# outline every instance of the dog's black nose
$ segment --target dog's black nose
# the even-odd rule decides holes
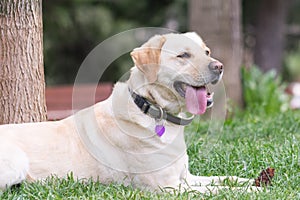
[[[223,68],[224,68],[222,63],[218,61],[214,61],[210,62],[208,66],[210,70],[216,73],[222,74],[221,73],[223,72]]]

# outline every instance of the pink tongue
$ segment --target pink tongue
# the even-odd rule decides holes
[[[205,87],[195,88],[187,85],[185,97],[186,99],[186,105],[188,112],[190,112],[192,114],[199,115],[203,114],[206,110],[207,104],[206,92],[206,88]]]

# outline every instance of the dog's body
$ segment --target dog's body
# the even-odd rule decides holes
[[[141,111],[134,101],[131,90],[145,98],[150,102],[169,113],[179,114],[187,110],[194,114],[202,114],[206,108],[206,103],[200,102],[203,98],[204,85],[215,83],[222,77],[223,67],[221,63],[210,57],[209,50],[198,36],[194,32],[185,34],[169,34],[152,38],[140,48],[135,49],[131,54],[135,64],[131,71],[131,75],[127,83],[116,83],[112,95],[106,100],[97,104],[61,121],[6,125],[0,126],[0,188],[5,188],[26,180],[31,181],[43,179],[53,174],[59,177],[64,177],[71,172],[78,178],[91,178],[106,183],[114,182],[154,190],[166,187],[178,188],[179,187],[196,189],[201,192],[205,192],[216,189],[215,187],[205,187],[212,182],[219,183],[228,177],[202,177],[190,175],[188,168],[188,158],[185,145],[182,125],[162,120],[154,119]],[[161,137],[157,136],[154,130],[157,123],[163,123],[166,131]],[[249,180],[230,177],[242,183]],[[195,95],[190,98],[186,95]]]

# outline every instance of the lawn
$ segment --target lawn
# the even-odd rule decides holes
[[[50,178],[42,183],[24,183],[18,188],[14,188],[0,193],[0,199],[123,199],[214,199],[300,199],[300,149],[299,145],[300,137],[300,112],[288,112],[269,115],[259,115],[244,113],[226,121],[221,132],[211,134],[213,137],[207,134],[209,123],[203,120],[197,119],[186,129],[186,136],[188,147],[188,153],[190,157],[190,168],[193,173],[199,175],[235,175],[247,178],[256,178],[261,170],[270,166],[276,169],[272,185],[269,189],[261,192],[251,193],[232,191],[224,191],[216,195],[202,195],[195,192],[186,192],[182,194],[170,193],[157,194],[118,185],[111,185],[107,186],[89,181],[76,181],[71,175],[66,179],[61,180],[54,177]]]

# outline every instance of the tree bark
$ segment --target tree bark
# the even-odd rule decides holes
[[[0,124],[9,123],[34,122],[46,120],[45,87],[43,63],[42,9],[42,0],[0,0],[0,29],[1,33],[0,38]]]
[[[243,106],[240,72],[242,60],[242,56],[241,27],[241,9],[240,0],[190,0],[189,5],[190,29],[199,33],[212,51],[212,56],[220,60],[224,65],[224,78],[223,78],[226,90],[226,95],[237,105]]]
[[[275,69],[279,73],[282,69],[282,62],[284,50],[285,42],[285,25],[288,7],[289,7],[290,0],[261,0],[259,5],[258,10],[256,22],[256,44],[254,50],[254,63],[260,67],[263,71],[267,71],[271,69]]]

